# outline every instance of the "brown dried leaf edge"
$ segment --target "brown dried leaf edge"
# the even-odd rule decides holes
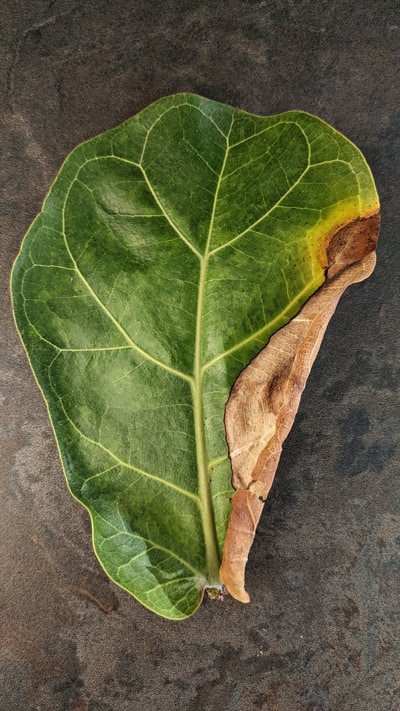
[[[265,500],[270,490],[278,464],[283,444],[292,426],[307,379],[329,322],[344,291],[350,284],[364,280],[371,274],[375,265],[375,250],[379,228],[379,211],[366,218],[357,220],[343,227],[328,239],[323,256],[326,278],[324,283],[289,323],[273,335],[266,346],[242,372],[234,384],[225,410],[225,427],[233,475],[232,482],[235,489],[225,542],[223,559],[220,571],[220,579],[232,596],[242,602],[249,602],[249,596],[244,587],[245,566]]]

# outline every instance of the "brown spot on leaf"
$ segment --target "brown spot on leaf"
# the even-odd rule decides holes
[[[330,240],[326,249],[328,269],[326,278],[330,279],[351,265],[361,261],[366,255],[375,250],[378,236],[380,220],[380,214],[376,213],[366,218],[359,219],[345,226],[337,231]]]

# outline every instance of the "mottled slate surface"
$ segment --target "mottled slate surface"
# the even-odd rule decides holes
[[[400,711],[400,620],[399,331],[400,289],[395,251],[399,246],[399,77],[400,21],[398,3],[292,0],[171,1],[43,0],[3,1],[1,10],[0,69],[1,112],[0,209],[1,319],[1,441],[2,513],[0,519],[2,553],[0,711],[164,711],[183,709],[190,711]],[[286,444],[274,488],[266,506],[247,570],[251,604],[208,602],[187,622],[170,623],[149,613],[105,578],[91,550],[88,517],[67,492],[46,412],[13,325],[8,294],[8,275],[21,241],[64,157],[77,143],[123,121],[160,96],[188,90],[265,115],[295,108],[311,111],[333,124],[360,147],[373,169],[382,203],[382,225],[376,272],[367,282],[352,287],[342,300],[314,368],[292,433]]]

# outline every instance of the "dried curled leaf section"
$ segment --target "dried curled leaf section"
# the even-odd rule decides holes
[[[232,499],[232,509],[229,521],[220,573],[221,580],[232,596],[242,602],[249,602],[249,596],[245,589],[245,566],[265,500],[271,488],[280,457],[283,443],[291,429],[305,385],[328,324],[345,289],[351,284],[366,279],[375,267],[375,249],[379,228],[379,212],[366,218],[357,220],[343,227],[327,239],[325,251],[321,258],[326,268],[326,279],[323,285],[303,306],[296,317],[272,336],[267,345],[242,372],[234,384],[225,410],[225,426],[233,475],[232,482],[236,491]]]

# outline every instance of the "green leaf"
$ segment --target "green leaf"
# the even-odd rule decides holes
[[[78,146],[65,161],[40,213],[27,234],[13,270],[12,289],[15,319],[37,381],[46,399],[69,488],[91,515],[95,553],[109,576],[154,612],[174,620],[190,615],[200,604],[205,586],[220,586],[219,571],[233,490],[223,420],[225,404],[236,377],[276,330],[288,322],[324,280],[327,240],[340,228],[379,209],[371,173],[359,151],[346,139],[316,117],[296,111],[270,117],[255,116],[187,93],[162,99],[122,125]]]

